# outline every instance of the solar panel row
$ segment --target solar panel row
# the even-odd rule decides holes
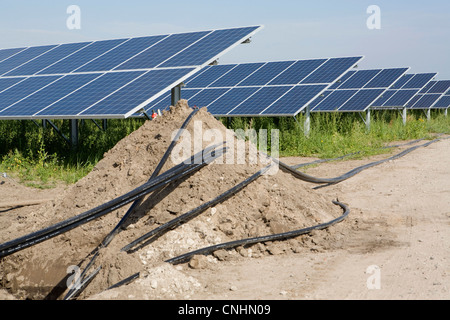
[[[430,81],[428,85],[426,86],[413,98],[409,104],[409,108],[414,109],[446,108],[450,107],[449,106],[449,101],[446,94],[450,87],[450,80],[443,80],[439,81]]]
[[[304,109],[309,103],[350,69],[354,67],[363,57],[352,57],[330,58],[319,59],[253,63],[213,66],[207,67],[204,71],[186,81],[186,87],[182,90],[183,98],[188,99],[190,105],[206,106],[209,112],[216,116],[294,116]],[[167,95],[148,108],[152,109],[166,109],[170,104],[170,96]]]
[[[402,77],[396,82],[392,85],[391,89],[386,90],[380,98],[372,104],[372,107],[379,108],[402,108],[408,105],[408,104],[413,97],[436,76],[437,73],[423,73],[421,74],[407,74]]]
[[[133,38],[66,44],[0,50],[0,119],[101,118],[121,118],[130,116],[147,104],[197,72],[233,47],[241,43],[260,30],[260,26]]]
[[[410,68],[393,68],[391,69],[378,69],[351,71],[344,77],[341,82],[337,83],[332,86],[310,104],[311,112],[327,112],[331,111],[352,112],[361,112],[367,110],[372,104],[376,100]]]

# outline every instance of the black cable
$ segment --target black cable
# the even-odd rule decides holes
[[[150,238],[152,238],[135,250],[139,249],[160,237],[162,234],[171,229],[173,229],[190,220],[194,218],[209,208],[215,206],[215,205],[224,201],[239,192],[249,184],[257,179],[267,172],[273,165],[269,165],[259,171],[232,188],[223,193],[212,200],[204,203],[196,208],[168,222],[145,234],[127,245],[120,250],[122,251],[131,252],[133,247],[135,247],[139,244]]]
[[[292,174],[296,177],[304,181],[317,184],[334,184],[346,180],[360,172],[366,169],[380,164],[385,162],[399,158],[421,147],[426,147],[435,142],[440,141],[440,139],[435,139],[424,144],[412,147],[405,150],[389,158],[377,161],[355,168],[340,176],[332,178],[318,178],[301,172],[288,165],[277,159],[273,158],[271,159],[275,162],[278,163],[281,169]]]
[[[199,156],[199,154],[207,154],[203,158],[201,163],[192,165],[194,169],[188,169],[188,172],[182,176],[184,177],[202,168],[224,154],[228,148],[224,147],[221,149],[216,150],[217,145],[209,147],[195,155],[191,157],[191,160]],[[69,290],[64,299],[69,299],[72,297],[81,293],[80,290],[84,289],[86,286],[83,285],[78,288],[74,288]],[[96,253],[92,258],[88,265],[82,273],[82,275],[86,274],[88,269],[93,263],[97,256]],[[179,180],[181,177],[180,177],[167,182],[164,186]],[[85,277],[91,282],[91,275]],[[137,195],[133,200],[140,198]],[[214,150],[213,152],[209,152],[210,150]],[[154,189],[149,192],[155,191]],[[143,197],[143,194],[139,196]],[[84,283],[84,279],[81,281]]]
[[[235,248],[239,246],[244,246],[264,242],[270,241],[283,240],[295,237],[309,233],[315,230],[320,230],[328,227],[344,220],[348,215],[350,211],[348,207],[344,204],[337,201],[333,201],[333,203],[340,206],[345,211],[342,215],[328,222],[305,228],[282,233],[250,238],[228,242],[207,247],[203,248],[169,259],[164,261],[173,264],[177,264],[185,262],[195,255],[207,255],[221,249],[228,249]]]
[[[97,252],[102,248],[106,248],[117,234],[118,234],[120,229],[129,218],[136,208],[142,203],[143,197],[142,197],[135,200],[121,219],[113,229],[102,241],[89,255],[93,255],[90,261],[87,266],[83,271],[81,275],[82,280],[94,262],[97,257],[97,254],[93,254]],[[160,172],[167,161],[168,158],[179,139],[184,130],[188,125],[192,119],[199,110],[200,109],[196,108],[190,113],[181,126],[177,132],[176,136],[173,139],[163,155],[148,181],[148,182],[155,178]],[[71,289],[66,295],[65,299],[69,299],[74,296],[75,289]],[[192,157],[190,162],[192,164]]]

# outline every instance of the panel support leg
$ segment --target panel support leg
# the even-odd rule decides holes
[[[430,121],[431,119],[431,109],[427,109],[426,113],[427,121]]]
[[[182,84],[181,84],[171,89],[171,105],[174,106],[178,103],[177,102],[181,99],[181,90]]]
[[[76,119],[70,119],[70,140],[71,148],[74,149],[77,147],[79,140],[79,135],[78,120]]]
[[[408,109],[404,108],[402,110],[402,116],[403,124],[406,125],[407,117],[407,110]]]
[[[304,133],[306,137],[309,137],[310,133],[310,125],[311,121],[310,116],[311,118],[310,108],[308,105],[305,110],[305,114],[304,129]]]
[[[365,120],[366,127],[368,131],[370,130],[371,120],[371,112],[370,107],[366,112],[366,122]]]
[[[448,109],[445,109],[444,112],[444,116],[447,117],[448,111]]]
[[[102,125],[103,131],[106,131],[108,126],[108,121],[107,119],[103,119],[102,121]]]

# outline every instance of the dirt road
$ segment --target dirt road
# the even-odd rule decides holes
[[[212,270],[189,271],[196,277],[210,284],[212,293],[195,295],[191,298],[260,299],[450,299],[450,140],[444,140],[424,148],[420,148],[401,158],[366,170],[340,184],[320,189],[331,199],[337,198],[350,206],[351,213],[349,218],[331,232],[347,229],[349,224],[354,225],[351,232],[343,231],[344,235],[336,247],[316,252],[270,256],[263,259],[249,259],[233,263],[222,264]],[[344,173],[357,166],[386,157],[385,155],[366,159],[328,163],[306,170],[307,173],[319,177],[333,177]],[[301,163],[301,159],[284,159],[291,165]]]

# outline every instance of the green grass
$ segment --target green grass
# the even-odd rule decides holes
[[[0,172],[5,172],[9,175],[27,185],[42,188],[51,188],[61,183],[72,184],[89,173],[96,164],[103,156],[105,152],[109,150],[120,140],[140,127],[144,121],[140,119],[129,119],[125,120],[109,120],[107,131],[100,130],[93,121],[85,121],[80,123],[80,143],[77,150],[72,150],[62,137],[48,125],[46,129],[39,127],[32,121],[0,121]],[[54,122],[67,138],[69,135],[69,121],[55,120]]]
[[[231,129],[255,129],[280,130],[280,156],[312,156],[322,158],[334,158],[359,151],[357,158],[386,152],[382,147],[389,142],[422,138],[431,139],[435,133],[450,134],[450,117],[446,117],[439,111],[432,112],[430,121],[426,120],[425,115],[422,111],[409,111],[406,125],[403,124],[401,116],[398,111],[377,111],[372,113],[371,126],[369,131],[359,114],[347,113],[320,113],[311,115],[311,129],[308,138],[303,133],[304,116],[300,114],[295,118],[242,118],[220,119]],[[71,184],[88,174],[105,153],[120,140],[140,127],[145,122],[141,119],[129,119],[125,120],[109,120],[107,131],[100,130],[91,120],[80,123],[80,144],[77,150],[71,150],[68,144],[49,126],[45,130],[31,121],[0,121],[0,170],[30,186],[42,188],[51,188],[61,183]],[[69,129],[69,121],[55,120],[54,122],[67,137]],[[270,148],[270,139],[267,144]]]

